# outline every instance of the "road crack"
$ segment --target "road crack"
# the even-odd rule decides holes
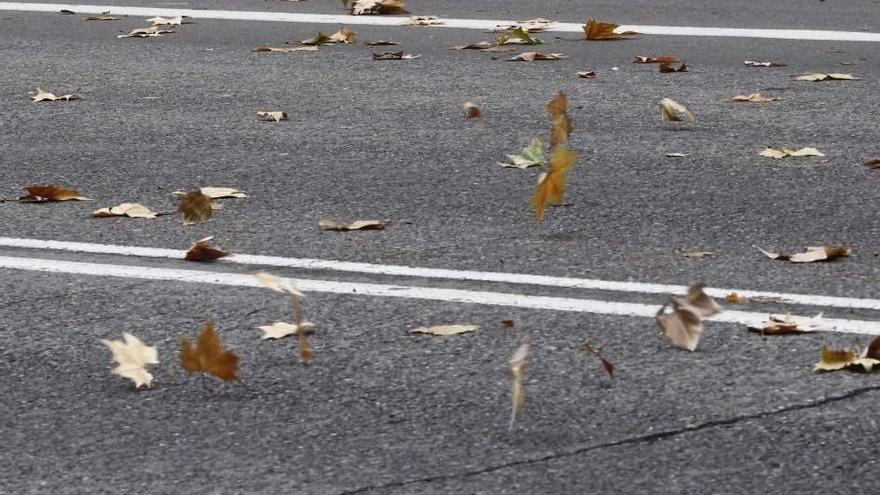
[[[416,484],[465,478],[494,472],[519,466],[541,463],[609,448],[649,443],[703,430],[733,425],[741,422],[768,418],[791,412],[813,409],[854,398],[870,392],[880,391],[880,384],[854,389],[838,395],[823,397],[808,402],[788,405],[769,410],[712,420],[679,428],[630,437],[609,442],[589,445],[584,445],[563,451],[550,453],[530,458],[510,461],[463,472],[422,477],[364,486],[340,492],[338,495],[351,495],[385,489],[403,487]]]

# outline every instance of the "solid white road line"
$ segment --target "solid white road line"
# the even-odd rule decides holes
[[[649,294],[684,294],[687,290],[687,286],[648,283],[608,281],[595,279],[560,277],[515,273],[426,268],[302,258],[293,258],[240,254],[235,254],[218,261],[225,263],[316,270],[323,270],[380,275],[501,283]],[[9,247],[33,249],[48,249],[79,253],[119,255],[152,258],[184,259],[185,251],[168,249],[20,238],[0,237],[0,247]],[[734,292],[743,297],[780,299],[786,302],[812,306],[880,310],[880,300],[817,295],[718,288],[707,288],[706,293],[713,297],[722,298]]]
[[[321,14],[185,9],[103,5],[90,5],[41,3],[0,2],[0,10],[34,12],[55,12],[65,9],[84,14],[97,14],[107,11],[117,15],[146,16],[189,16],[196,19],[267,21],[298,23],[390,26],[400,26],[407,17],[391,16],[356,16],[333,14]],[[635,31],[647,35],[699,36],[708,37],[733,37],[825,41],[851,41],[880,42],[880,33],[822,30],[729,28],[638,25],[621,25],[619,30]],[[516,22],[508,20],[492,20],[443,18],[444,23],[435,27],[487,30],[500,25],[505,26]],[[546,31],[569,33],[582,33],[582,23],[565,23],[561,22]]]
[[[332,281],[308,279],[297,279],[298,286],[305,291],[365,296],[403,298],[473,304],[622,316],[653,317],[658,309],[658,305],[652,305],[585,299],[536,296],[494,292]],[[252,275],[123,265],[87,263],[57,260],[0,256],[0,268],[67,274],[181,282],[244,287],[263,287]],[[829,318],[822,320],[822,330],[835,332],[880,335],[880,322]],[[767,314],[737,311],[726,311],[709,319],[715,321],[749,325],[757,325],[766,320]]]

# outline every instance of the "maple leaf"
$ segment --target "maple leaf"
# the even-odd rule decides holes
[[[564,195],[566,174],[574,165],[578,155],[573,151],[559,146],[550,158],[550,170],[540,176],[532,201],[532,205],[536,211],[537,222],[539,222],[543,220],[545,210],[548,204],[555,205],[561,204]]]
[[[686,297],[673,297],[659,309],[655,316],[656,321],[666,337],[670,339],[674,345],[690,351],[695,351],[703,330],[702,319],[718,313],[721,309],[719,305],[703,291],[704,286],[700,283],[690,286]]]
[[[591,18],[582,26],[587,40],[596,41],[601,41],[627,39],[626,37],[637,34],[636,32],[629,31],[618,33],[614,31],[620,26],[612,23],[599,22],[595,18]]]
[[[186,338],[180,338],[181,351],[180,358],[182,367],[189,373],[196,373],[200,372],[210,374],[225,381],[237,380],[239,358],[234,351],[223,349],[221,338],[215,329],[212,321],[208,320],[202,331],[198,336],[195,346]]]
[[[551,53],[529,52],[524,52],[506,60],[511,61],[540,61],[559,60],[567,58],[563,53]]]
[[[407,14],[408,12],[404,7],[404,0],[343,0],[343,5],[348,7],[350,3],[350,13],[353,15],[390,15]]]
[[[695,122],[695,116],[687,107],[669,98],[663,98],[660,102],[661,117],[666,120],[671,121],[686,121],[691,123]]]
[[[673,65],[669,63],[661,63],[658,68],[659,73],[671,73],[684,72],[688,72],[688,68],[686,63],[682,62],[678,68],[673,67]]]
[[[32,103],[40,102],[45,101],[68,101],[78,99],[80,99],[80,95],[76,94],[67,94],[59,96],[51,92],[45,91],[39,88],[36,88],[35,92],[31,92]]]
[[[550,142],[549,142],[551,149],[567,141],[570,134],[573,129],[573,124],[567,112],[568,106],[568,97],[560,90],[555,98],[546,104],[545,108],[552,117]]]
[[[262,45],[253,49],[252,51],[257,52],[291,53],[292,52],[311,52],[318,51],[318,46],[307,46],[285,47],[281,48],[268,46],[266,45]]]
[[[311,322],[304,321],[300,324],[292,324],[284,322],[275,322],[270,325],[261,326],[257,327],[265,333],[261,338],[264,340],[277,340],[289,336],[296,336],[301,331],[311,334],[314,326]]]
[[[156,218],[159,213],[153,211],[141,204],[137,203],[123,203],[113,207],[106,208],[101,208],[93,212],[91,216],[95,218],[114,217],[123,216],[131,218],[142,218],[149,219]]]
[[[214,208],[211,198],[200,191],[193,191],[185,194],[182,198],[178,207],[178,211],[183,214],[184,220],[184,225],[192,225],[209,219],[212,215]]]
[[[17,199],[21,202],[51,202],[74,201],[89,201],[92,199],[81,196],[77,190],[62,187],[55,185],[34,185],[23,188],[28,194]]]
[[[590,343],[585,343],[583,347],[584,352],[591,354],[597,357],[601,362],[607,374],[612,378],[615,369],[614,365],[610,361],[603,357],[599,350],[595,349]]]
[[[437,336],[447,336],[473,332],[479,329],[479,325],[435,325],[437,326],[415,328],[409,331],[410,334],[423,334]]]
[[[528,363],[527,362],[531,349],[531,338],[526,336],[521,344],[516,350],[509,360],[509,364],[511,376],[511,395],[512,407],[509,425],[509,430],[513,430],[519,412],[523,409],[525,402],[525,394],[524,381]]]
[[[850,74],[838,73],[810,73],[806,74],[791,76],[796,80],[813,82],[835,80],[857,80],[859,79]]]
[[[777,97],[768,97],[764,96],[759,93],[752,93],[747,95],[739,95],[731,97],[730,101],[739,102],[767,102],[781,100]]]
[[[401,25],[424,26],[428,26],[441,25],[445,22],[436,16],[432,15],[423,15],[421,16],[412,16],[407,20],[401,23]]]
[[[390,222],[389,220],[358,220],[348,223],[341,223],[331,219],[323,219],[319,221],[319,228],[323,230],[343,231],[364,230],[384,230],[385,228]]]
[[[782,316],[776,315],[770,315],[768,321],[762,323],[758,325],[750,325],[747,327],[748,331],[765,335],[775,335],[798,334],[809,333],[819,331],[821,327],[822,312],[810,318],[795,316],[788,314]]]
[[[523,169],[533,166],[546,164],[546,160],[543,149],[543,144],[539,135],[537,136],[517,155],[508,154],[507,157],[510,163],[498,162],[502,167],[513,167]]]
[[[822,157],[826,155],[814,147],[806,147],[796,150],[792,150],[787,148],[775,149],[767,147],[758,154],[761,156],[768,157],[776,159],[780,159],[790,157],[817,156]]]
[[[124,34],[117,35],[117,38],[140,38],[157,37],[166,34],[173,33],[176,31],[163,29],[156,25],[145,28],[138,28]]]
[[[405,60],[418,58],[422,55],[408,54],[403,51],[399,51],[397,52],[392,52],[372,53],[372,60]]]
[[[123,331],[123,341],[100,340],[111,350],[114,359],[119,365],[110,372],[112,373],[133,380],[137,389],[142,385],[150,387],[154,376],[145,369],[147,364],[158,364],[158,354],[156,348],[145,344],[136,337]]]
[[[837,246],[807,246],[804,252],[790,255],[773,252],[765,250],[759,247],[755,246],[760,252],[769,258],[775,260],[790,261],[793,263],[806,263],[831,260],[850,255],[851,251],[849,248]]]
[[[463,104],[463,108],[465,109],[466,113],[466,120],[477,119],[482,116],[482,111],[480,107],[472,102],[468,101]]]
[[[674,63],[683,62],[683,61],[680,57],[673,55],[661,55],[656,57],[646,56],[635,56],[635,57],[632,63],[642,64],[663,63],[670,64]]]
[[[185,255],[184,259],[188,261],[201,261],[199,262],[213,261],[220,258],[228,256],[229,252],[211,245],[210,242],[213,238],[212,236],[197,240],[189,249]]]
[[[880,364],[880,360],[876,358],[864,356],[853,350],[849,349],[832,349],[823,345],[821,353],[821,358],[819,362],[814,365],[814,371],[822,371],[827,372],[845,369],[867,373],[872,372],[874,366]],[[875,342],[872,342],[872,348]]]
[[[748,67],[782,67],[787,64],[775,62],[770,62],[756,61],[746,60],[742,63]]]
[[[260,121],[268,121],[279,122],[283,120],[288,120],[288,116],[286,112],[280,111],[258,111],[257,115]]]

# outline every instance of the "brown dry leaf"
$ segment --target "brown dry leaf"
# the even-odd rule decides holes
[[[669,73],[684,72],[688,72],[688,68],[686,63],[682,62],[678,68],[673,67],[673,65],[668,63],[661,63],[658,68],[659,73]]]
[[[584,343],[583,350],[588,353],[592,354],[598,358],[601,362],[605,370],[609,377],[613,377],[614,370],[615,368],[613,364],[605,358],[602,355],[599,350],[592,347],[590,343]]]
[[[585,70],[583,71],[579,71],[576,73],[580,78],[589,79],[594,79],[596,78],[596,74],[594,70]]]
[[[639,34],[631,31],[621,32],[614,32],[620,26],[612,23],[598,22],[595,18],[591,18],[582,26],[587,40],[598,40],[602,41],[609,40],[617,40],[624,39],[628,36]]]
[[[731,98],[730,100],[736,102],[768,102],[780,100],[780,98],[776,97],[768,97],[764,96],[759,93],[754,93],[746,95],[738,95]]]
[[[140,38],[157,37],[166,34],[173,33],[176,31],[165,29],[160,29],[160,27],[155,25],[144,28],[138,28],[124,34],[117,35],[117,38]]]
[[[347,7],[350,3],[350,13],[353,15],[392,15],[407,14],[408,12],[404,7],[404,0],[343,0],[343,5]]]
[[[664,98],[660,101],[661,117],[664,119],[670,121],[686,121],[691,123],[695,123],[695,115],[685,106],[669,98]]]
[[[529,52],[524,52],[508,59],[508,61],[540,61],[559,60],[567,58],[563,53],[551,53]]]
[[[372,53],[372,60],[400,60],[415,59],[420,57],[422,55],[404,53],[404,51],[397,51],[399,52],[394,52]]]
[[[540,176],[532,201],[532,205],[536,212],[537,222],[541,222],[548,204],[555,205],[561,204],[564,196],[566,175],[569,170],[574,166],[577,156],[574,151],[559,146],[554,152],[550,160],[550,170]]]
[[[832,260],[840,257],[849,256],[852,251],[846,247],[827,247],[823,246],[817,247],[807,247],[804,252],[790,255],[773,252],[765,250],[757,246],[754,246],[764,255],[773,260],[791,261],[793,263],[806,263],[820,261]]]
[[[519,412],[523,409],[525,402],[525,396],[524,381],[528,363],[527,361],[531,350],[531,338],[526,336],[521,344],[516,350],[509,360],[509,364],[511,376],[511,391],[512,409],[509,424],[509,430],[513,430]]]
[[[75,15],[75,12],[71,10],[65,9],[61,9],[59,12],[59,14],[66,15]]]
[[[716,303],[714,299],[707,295],[704,291],[704,286],[701,282],[690,286],[686,297],[683,301],[696,310],[698,315],[703,318],[717,314],[721,311],[721,307]],[[679,299],[679,303],[683,300]]]
[[[420,16],[412,16],[407,20],[401,23],[403,25],[426,26],[442,25],[445,22],[438,17],[433,15],[424,15]]]
[[[796,75],[792,76],[795,80],[815,82],[830,80],[857,80],[859,79],[850,74],[838,73],[807,73],[809,74]]]
[[[33,103],[37,102],[46,101],[68,101],[78,99],[81,97],[77,94],[67,94],[59,96],[51,92],[45,91],[37,87],[35,91],[30,93]]]
[[[661,55],[656,57],[646,56],[635,56],[635,57],[632,63],[644,64],[648,64],[657,63],[664,64],[662,63],[669,64],[678,63],[683,61],[680,57],[673,55]]]
[[[90,16],[85,18],[84,20],[89,21],[111,21],[120,20],[121,18],[116,16],[106,15],[93,15],[95,16]]]
[[[479,329],[479,325],[435,325],[437,326],[425,327],[420,327],[409,331],[410,334],[421,334],[437,336],[447,336],[473,332]]]
[[[225,381],[237,380],[239,357],[232,351],[223,349],[222,342],[219,335],[215,329],[212,321],[208,320],[198,337],[195,346],[186,338],[180,338],[181,351],[180,358],[182,367],[189,373],[203,372],[213,375]]]
[[[288,116],[286,112],[280,111],[258,111],[257,114],[259,120],[264,121],[268,121],[279,122],[284,120],[288,120]]]
[[[551,149],[566,142],[573,128],[573,124],[567,113],[568,105],[568,97],[560,90],[555,98],[545,105],[545,109],[552,116],[550,143]]]
[[[880,158],[876,158],[878,159],[872,159],[865,162],[864,161],[864,166],[868,167],[872,169],[880,169]]]
[[[184,259],[188,261],[195,261],[204,262],[213,261],[220,258],[228,256],[230,254],[228,251],[212,246],[210,242],[213,238],[213,235],[196,241],[189,249],[185,255]]]
[[[136,337],[123,331],[123,341],[100,340],[111,350],[114,359],[119,365],[110,372],[134,381],[136,389],[143,385],[150,387],[154,376],[146,370],[146,364],[159,364],[157,348],[146,345]]]
[[[822,157],[826,155],[814,147],[806,147],[796,150],[792,150],[787,148],[775,149],[767,147],[758,154],[761,156],[777,159],[792,157],[815,156]]]
[[[319,221],[319,228],[322,230],[345,231],[362,230],[384,230],[386,226],[390,223],[390,220],[380,220],[376,219],[370,220],[357,220],[350,223],[341,223],[331,219],[323,219]]]
[[[757,326],[747,326],[748,331],[765,335],[785,335],[790,334],[794,335],[815,332],[821,329],[822,312],[813,317],[805,317],[793,316],[789,314],[783,315],[770,315],[768,321],[764,322]]]
[[[463,104],[463,108],[465,109],[466,113],[466,120],[477,119],[482,116],[482,111],[480,107],[472,102],[468,101]]]
[[[76,200],[77,201],[89,201],[92,199],[81,196],[78,191],[71,189],[55,185],[32,185],[24,188],[28,195],[19,198],[19,202],[56,202]]]
[[[124,203],[113,207],[99,209],[93,212],[91,216],[94,218],[115,217],[122,216],[132,218],[141,218],[150,219],[158,217],[158,213],[151,210],[145,206],[139,203]]]
[[[185,16],[167,17],[157,16],[146,20],[147,22],[151,22],[151,26],[180,26],[185,23],[192,23],[184,21],[188,21]]]
[[[703,291],[704,286],[700,283],[690,286],[686,298],[674,297],[660,308],[655,317],[656,321],[666,336],[677,346],[693,352],[696,348],[703,330],[702,319],[720,312],[721,308],[716,302]]]
[[[183,214],[184,220],[184,225],[192,225],[209,219],[212,215],[214,208],[213,203],[211,198],[200,191],[193,191],[187,193],[182,197],[178,207],[178,211]]]
[[[750,302],[749,298],[742,296],[735,292],[731,292],[725,296],[725,302],[737,304],[744,304]]]
[[[329,41],[333,43],[351,44],[355,42],[356,33],[345,26],[342,26],[338,31],[329,37]]]
[[[848,349],[831,349],[824,345],[822,348],[821,360],[814,365],[814,371],[825,371],[827,372],[845,369],[867,373],[872,372],[874,366],[880,363],[879,359],[859,355],[856,351]]]
[[[365,44],[369,46],[392,46],[399,45],[399,43],[394,41],[386,40],[373,40],[371,41],[367,41]]]
[[[863,354],[863,357],[871,358],[880,360],[880,336],[876,336],[871,342],[868,347]]]
[[[711,251],[686,251],[682,253],[685,257],[693,259],[700,259],[715,256],[715,253]]]
[[[748,67],[782,67],[787,65],[783,63],[771,62],[756,61],[746,60],[742,63]]]
[[[257,328],[263,330],[264,334],[261,338],[265,340],[271,339],[276,340],[289,336],[298,336],[300,331],[302,331],[307,334],[312,334],[314,325],[310,322],[304,320],[300,325],[282,322],[275,322],[270,325],[260,326]]]
[[[266,45],[262,45],[253,49],[252,51],[257,52],[271,52],[280,53],[303,52],[311,52],[318,51],[318,46],[307,46],[285,47],[281,48],[268,46]]]

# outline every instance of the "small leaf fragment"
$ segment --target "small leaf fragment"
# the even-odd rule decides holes
[[[282,322],[275,322],[270,325],[260,326],[258,328],[264,331],[264,335],[260,339],[267,340],[277,340],[289,336],[298,336],[300,331],[311,335],[314,324],[304,320],[300,325]]]
[[[655,320],[665,336],[671,340],[674,345],[693,352],[696,348],[703,331],[702,319],[720,312],[721,308],[715,301],[704,292],[702,283],[690,286],[686,297],[673,297],[656,312]]]
[[[669,98],[663,98],[660,102],[661,117],[666,120],[671,121],[686,121],[691,123],[695,123],[695,116],[687,107]]]
[[[581,71],[577,71],[576,75],[580,78],[587,79],[595,79],[596,77],[596,72],[593,70],[585,70]]]
[[[532,201],[532,205],[536,212],[537,222],[541,222],[548,204],[555,205],[561,204],[564,196],[566,175],[569,170],[574,166],[577,156],[575,152],[563,147],[558,147],[551,157],[550,162],[550,170],[542,175],[535,190]]]
[[[395,41],[385,40],[373,40],[371,41],[367,41],[365,44],[369,46],[394,46],[399,45],[399,43]]]
[[[138,28],[124,34],[117,35],[117,38],[141,38],[158,37],[164,34],[174,33],[176,31],[165,29],[160,29],[160,26],[155,25],[144,28]]]
[[[210,242],[213,238],[213,236],[208,237],[197,240],[189,249],[185,255],[184,260],[191,261],[206,262],[211,261],[228,256],[230,253],[222,249],[212,246]]]
[[[392,15],[407,14],[408,12],[404,7],[404,0],[354,0],[350,2],[344,1],[344,5],[351,3],[350,12],[351,15]]]
[[[688,72],[688,67],[685,62],[682,62],[680,66],[676,68],[670,63],[661,63],[658,68],[659,73],[669,73]]]
[[[816,332],[821,329],[822,312],[813,317],[807,317],[793,316],[789,314],[783,315],[770,315],[767,321],[757,325],[750,325],[747,327],[748,331],[765,335],[793,335]]]
[[[402,60],[415,59],[420,57],[422,55],[412,54],[408,54],[403,51],[399,51],[397,52],[392,52],[372,53],[372,58],[374,61],[379,60]]]
[[[268,121],[279,122],[284,120],[288,120],[288,116],[286,112],[280,111],[258,111],[257,115],[260,121]]]
[[[786,148],[776,149],[767,147],[758,154],[761,156],[777,159],[792,157],[815,156],[822,157],[827,156],[815,147],[805,147],[797,150],[793,150]]]
[[[503,167],[507,167],[524,169],[533,166],[542,165],[546,163],[546,158],[543,149],[543,144],[539,136],[536,136],[521,152],[519,155],[507,155],[509,162],[497,162]]]
[[[318,46],[306,46],[284,47],[281,48],[268,46],[266,45],[262,45],[257,47],[252,50],[254,52],[271,52],[280,53],[303,52],[313,52],[318,51]]]
[[[833,80],[859,80],[851,74],[837,73],[809,73],[805,74],[791,76],[796,80],[803,81],[815,82]]]
[[[819,371],[828,372],[846,369],[846,370],[867,373],[871,373],[875,365],[880,364],[880,360],[860,354],[854,350],[850,349],[832,349],[823,345],[821,353],[821,358],[819,362],[814,365],[814,371]],[[865,355],[875,345],[876,339],[874,340]]]
[[[597,41],[628,39],[625,37],[639,34],[631,31],[615,32],[620,26],[617,24],[601,22],[591,17],[582,27],[584,31],[586,40]]]
[[[683,61],[680,57],[673,55],[661,55],[656,57],[648,56],[635,56],[635,57],[632,63],[641,64],[654,64],[652,63],[664,64],[662,63],[669,64],[678,63]]]
[[[234,351],[223,349],[221,338],[215,329],[212,321],[208,319],[194,346],[187,338],[180,338],[181,351],[180,358],[182,367],[189,373],[207,373],[226,381],[236,380],[238,376],[238,365],[239,359]]]
[[[217,187],[210,186],[198,188],[200,192],[212,199],[235,198],[245,198],[249,196],[247,194],[237,189],[228,187]]]
[[[185,194],[181,199],[178,208],[178,212],[182,213],[184,220],[184,225],[192,225],[207,220],[212,216],[214,208],[213,203],[211,198],[200,191],[193,191]]]
[[[181,26],[184,22],[184,16],[168,17],[157,16],[146,20],[152,23],[151,26]]]
[[[506,60],[511,61],[542,61],[559,60],[567,58],[563,53],[551,53],[529,52],[524,52]]]
[[[355,42],[356,33],[347,27],[343,25],[338,31],[329,37],[329,41],[335,43],[350,44]]]
[[[768,102],[780,100],[780,98],[776,97],[768,97],[764,96],[759,93],[753,93],[746,95],[739,95],[731,97],[730,101],[739,102]]]
[[[591,344],[587,342],[583,347],[584,352],[591,354],[597,357],[601,362],[605,370],[609,377],[613,377],[615,367],[610,361],[603,357],[599,350],[594,348]]]
[[[787,64],[782,63],[766,61],[756,61],[746,60],[742,63],[748,67],[782,67]]]
[[[277,292],[287,293],[298,298],[303,298],[304,294],[299,290],[294,280],[289,278],[280,277],[264,272],[255,273],[255,277],[266,287]]]
[[[116,16],[106,15],[94,15],[85,18],[84,21],[114,21],[122,19]]]
[[[715,253],[711,251],[685,251],[683,254],[685,257],[693,259],[699,259],[711,257],[715,256]]]
[[[667,157],[674,158],[681,158],[685,157],[690,156],[690,153],[670,152],[672,153],[665,153],[666,158]]]
[[[158,217],[158,213],[151,210],[147,207],[139,203],[123,203],[113,207],[99,209],[93,212],[91,216],[94,218],[115,217],[123,216],[131,218],[139,218],[150,219]]]
[[[411,334],[421,334],[437,336],[447,336],[473,332],[479,329],[479,325],[466,325],[461,324],[457,325],[439,325],[428,327],[421,327],[413,329],[408,332]]]
[[[765,250],[757,246],[754,246],[764,255],[773,260],[791,261],[793,263],[807,263],[811,262],[831,260],[842,257],[849,256],[851,252],[850,248],[838,246],[834,246],[828,247],[824,246],[814,247],[807,247],[804,252],[790,255],[773,252]]]
[[[43,90],[37,87],[36,90],[30,93],[33,103],[45,101],[68,101],[82,98],[77,94],[67,94],[59,96],[54,93]]]
[[[135,384],[136,389],[143,385],[150,387],[154,376],[145,369],[147,364],[158,364],[158,353],[155,347],[145,345],[141,340],[129,333],[123,332],[123,341],[100,339],[111,351],[114,359],[119,365],[110,372],[116,375],[131,379]]]
[[[472,102],[468,101],[463,104],[463,107],[466,112],[466,120],[477,119],[482,116],[482,111],[480,107]]]
[[[376,219],[370,220],[358,220],[348,223],[341,223],[331,219],[323,219],[319,221],[319,228],[323,230],[343,231],[364,230],[384,230],[385,228],[390,222],[389,220],[380,220]]]
[[[880,169],[880,158],[876,158],[878,159],[873,159],[865,161],[863,165],[869,168],[874,169]]]
[[[513,430],[519,412],[523,409],[525,402],[525,394],[524,381],[531,349],[531,338],[526,336],[509,360],[509,365],[511,377],[511,395],[512,407],[509,425],[509,430]]]
[[[428,26],[441,25],[445,22],[438,17],[433,15],[422,15],[420,16],[412,16],[408,19],[400,24],[402,25],[421,26]]]
[[[545,108],[550,115],[552,120],[551,125],[550,147],[552,149],[561,144],[566,143],[573,128],[573,124],[567,112],[568,108],[568,97],[560,90],[555,98],[546,104]]]

